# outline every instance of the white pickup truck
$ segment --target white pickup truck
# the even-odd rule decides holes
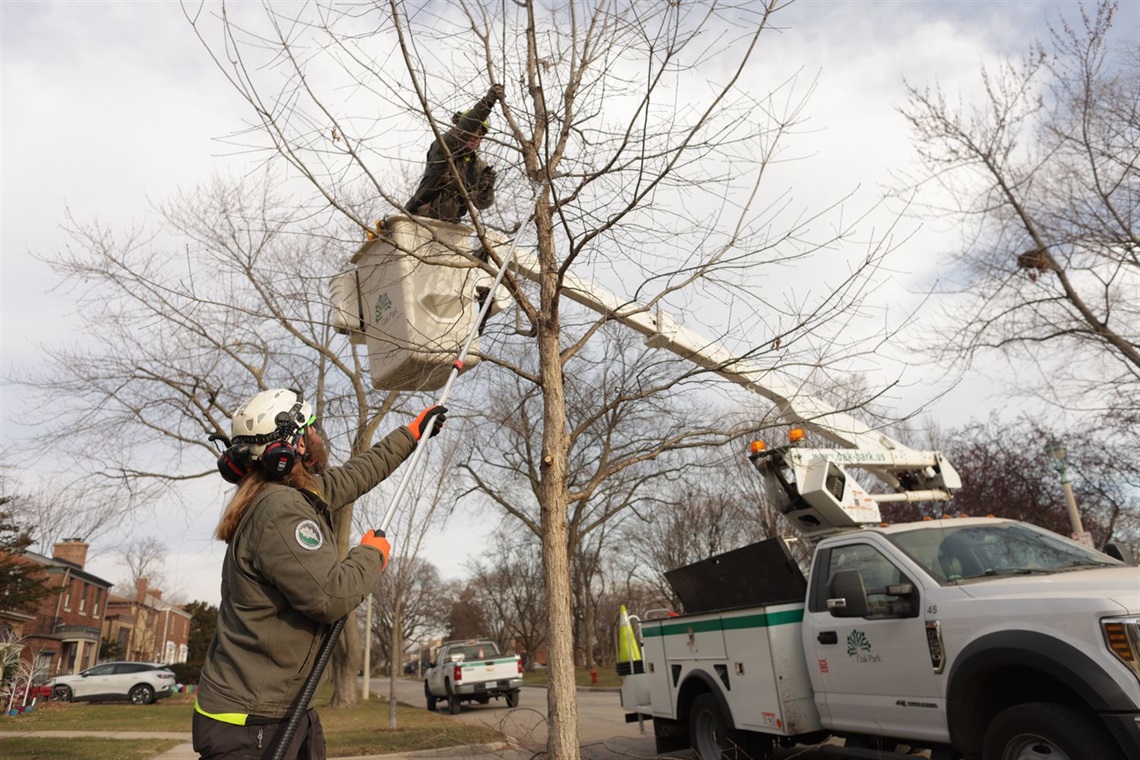
[[[425,672],[424,689],[428,711],[436,711],[438,700],[447,700],[450,714],[458,714],[462,701],[473,701],[486,705],[492,697],[505,699],[508,707],[518,706],[523,669],[519,655],[503,655],[494,641],[481,639],[446,642],[441,645],[433,665]]]
[[[629,721],[651,719],[660,753],[691,745],[701,758],[768,757],[774,746],[818,742],[830,736],[846,737],[849,757],[889,757],[901,746],[930,749],[934,760],[1137,760],[1140,756],[1140,569],[1034,526],[1000,518],[957,518],[861,529],[829,535],[816,544],[809,577],[805,580],[784,539],[774,538],[666,574],[689,614],[640,620],[643,662],[625,670],[621,698]]]

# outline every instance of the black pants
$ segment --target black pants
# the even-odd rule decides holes
[[[198,752],[201,760],[269,760],[273,755],[278,735],[285,730],[287,720],[268,724],[239,726],[214,720],[195,712],[192,721],[193,749]],[[326,760],[326,749],[323,731],[317,711],[311,708],[302,718],[288,750],[284,755],[284,760]]]

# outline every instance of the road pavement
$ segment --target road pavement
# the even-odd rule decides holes
[[[647,736],[640,734],[638,723],[626,723],[617,688],[601,689],[579,688],[577,692],[580,746],[582,760],[646,760],[657,757],[651,722],[646,723]],[[545,754],[547,715],[547,691],[542,687],[523,687],[517,709],[507,709],[504,700],[492,700],[487,706],[464,702],[460,714],[449,718],[484,725],[503,734],[516,744],[513,752],[505,749],[487,753],[480,757],[510,760],[529,760]],[[772,760],[844,760],[846,754],[840,746],[832,742],[816,747],[799,746],[788,749],[777,749]],[[396,701],[427,709],[421,681],[398,679]],[[387,698],[389,693],[389,679],[372,679],[370,686],[372,693]],[[695,755],[687,750],[659,757],[692,760]],[[439,702],[438,706],[446,710],[446,702]]]
[[[462,757],[477,760],[534,760],[545,755],[547,717],[547,690],[540,687],[524,687],[520,694],[519,706],[514,709],[507,708],[504,700],[493,700],[488,704],[464,703],[460,713],[447,719],[486,726],[503,735],[503,742],[489,745],[458,747],[401,754],[359,756],[339,760],[457,760]],[[578,689],[579,736],[582,760],[647,760],[658,757],[653,736],[641,736],[637,723],[625,723],[617,689]],[[198,760],[187,733],[120,732],[114,737],[124,739],[176,739],[184,741],[167,752],[155,756],[152,760]],[[829,745],[818,747],[799,747],[778,751],[773,760],[843,760],[845,755],[841,747]],[[397,681],[396,700],[426,710],[422,681],[401,679]],[[79,738],[91,736],[86,732],[47,731],[32,733],[18,732],[22,736],[46,736],[54,738]],[[388,698],[389,680],[371,679],[370,688],[373,699]],[[680,760],[692,760],[693,752],[686,751],[663,756]],[[0,731],[0,746],[4,736],[9,734]],[[651,733],[653,724],[647,722],[646,727]],[[446,709],[446,702],[440,702],[439,707]]]

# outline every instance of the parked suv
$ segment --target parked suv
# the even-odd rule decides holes
[[[150,704],[158,699],[170,696],[174,693],[175,676],[167,666],[155,663],[135,662],[112,662],[98,665],[75,675],[58,676],[46,682],[53,697],[63,701],[116,701],[125,700],[138,705]]]

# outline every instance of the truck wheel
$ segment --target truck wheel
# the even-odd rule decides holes
[[[454,715],[459,714],[460,710],[460,700],[459,696],[453,693],[451,689],[450,682],[447,682],[447,697],[449,714]]]
[[[699,760],[763,760],[769,756],[771,745],[764,736],[729,728],[720,710],[718,702],[713,694],[705,693],[695,698],[690,713],[689,729],[691,745]]]
[[[506,702],[508,708],[514,708],[518,706],[519,702],[519,689],[508,690],[504,695]]]
[[[428,711],[437,711],[436,698],[432,695],[427,680],[424,683],[424,690],[427,708]]]
[[[1047,703],[1028,703],[1009,708],[998,715],[987,729],[983,744],[983,760],[1125,760],[1119,748],[1096,719],[1064,706]]]

